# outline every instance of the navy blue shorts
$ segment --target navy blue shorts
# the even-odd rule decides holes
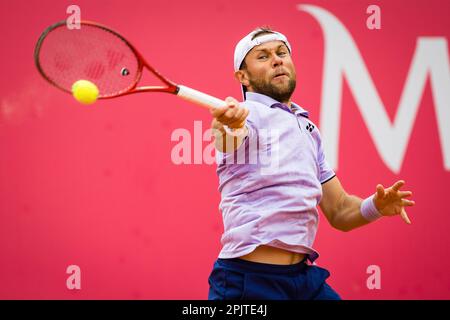
[[[327,270],[317,266],[309,265],[304,261],[293,265],[277,265],[252,262],[237,258],[232,259],[218,259],[215,263],[208,281],[210,286],[208,300],[250,300],[254,299],[279,300],[341,300],[340,296],[324,281],[331,275]]]

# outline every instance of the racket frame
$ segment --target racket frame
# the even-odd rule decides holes
[[[163,92],[177,94],[179,89],[176,84],[163,76],[147,62],[137,49],[127,40],[117,32],[110,28],[96,22],[85,20],[80,21],[81,26],[86,25],[98,28],[110,33],[117,37],[125,43],[133,53],[137,59],[138,65],[137,70],[137,74],[132,84],[126,88],[116,93],[102,96],[98,99],[107,99],[142,92]],[[66,26],[66,20],[60,21],[50,26],[43,32],[39,38],[35,48],[34,55],[35,65],[40,73],[49,83],[66,92],[71,93],[71,91],[61,86],[48,77],[42,68],[39,59],[40,50],[48,34],[54,30]],[[137,87],[142,76],[144,67],[152,73],[167,86],[145,86]],[[72,31],[77,33],[77,28]]]
[[[112,34],[122,40],[130,49],[135,55],[138,61],[137,74],[132,84],[126,88],[116,93],[107,95],[100,95],[98,99],[108,99],[131,94],[145,92],[162,92],[174,94],[185,100],[189,101],[205,108],[210,109],[218,107],[224,107],[228,104],[225,101],[183,85],[178,85],[165,77],[149,64],[135,47],[126,39],[122,35],[110,28],[97,22],[86,20],[81,20],[81,26],[86,25],[96,27]],[[41,75],[52,85],[66,92],[71,93],[71,91],[59,85],[48,77],[40,65],[39,58],[40,50],[45,39],[50,32],[57,28],[67,25],[65,19],[48,27],[40,36],[36,45],[34,53],[34,58],[36,66]],[[139,81],[141,80],[144,68],[145,68],[155,75],[158,79],[167,86],[138,86]],[[226,125],[225,127],[227,131],[235,133],[241,129],[230,130]],[[77,33],[77,28],[72,31]]]

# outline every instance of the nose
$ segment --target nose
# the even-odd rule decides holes
[[[281,57],[280,57],[276,54],[273,55],[272,63],[272,67],[277,67],[282,65],[283,63],[283,61]]]

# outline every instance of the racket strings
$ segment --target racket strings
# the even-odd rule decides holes
[[[88,80],[96,84],[99,89],[100,97],[114,96],[129,90],[137,83],[141,74],[141,68],[139,61],[131,47],[121,38],[112,32],[97,26],[82,24],[81,29],[70,30],[63,25],[51,30],[43,40],[37,58],[41,71],[48,80],[64,90],[70,92],[73,83],[79,80]]]

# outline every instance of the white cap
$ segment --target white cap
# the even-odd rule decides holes
[[[278,32],[270,30],[269,33],[259,36],[252,40],[252,37],[258,32],[262,31],[262,29],[256,29],[247,35],[239,41],[235,48],[234,57],[234,72],[238,71],[247,54],[256,46],[267,42],[274,41],[281,41],[285,43],[291,54],[292,52],[291,47],[286,37],[282,34]],[[242,87],[243,95],[245,100],[245,90],[243,85]]]

